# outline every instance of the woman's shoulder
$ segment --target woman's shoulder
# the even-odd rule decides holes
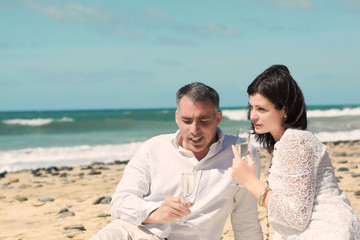
[[[290,128],[286,130],[283,136],[283,140],[284,142],[295,141],[301,141],[301,142],[305,141],[310,143],[311,142],[317,142],[319,141],[315,135],[310,131],[306,129],[307,130],[296,129],[292,129]]]
[[[300,148],[302,153],[319,155],[323,155],[326,151],[326,146],[319,140],[315,134],[308,130],[291,129],[287,129],[283,136],[281,145],[285,152],[289,150],[292,151],[295,149],[299,150]]]

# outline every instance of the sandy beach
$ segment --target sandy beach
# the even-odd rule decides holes
[[[21,239],[88,239],[102,227],[111,221],[111,217],[109,213],[109,202],[127,162],[117,162],[112,164],[103,164],[99,163],[91,165],[72,168],[49,168],[38,171],[32,171],[28,170],[14,173],[8,173],[0,177],[0,240]],[[327,143],[328,151],[333,163],[340,187],[347,195],[356,212],[360,217],[360,141],[349,141],[347,142]],[[262,165],[261,179],[265,182],[269,157],[264,149],[259,149]],[[258,212],[264,234],[266,230],[266,210],[260,206]],[[234,239],[229,219],[223,231],[223,239]]]

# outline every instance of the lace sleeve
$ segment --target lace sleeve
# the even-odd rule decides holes
[[[315,147],[314,136],[310,133],[310,135],[302,134],[292,134],[285,136],[281,144],[278,148],[278,152],[276,157],[277,165],[281,181],[276,183],[277,186],[281,185],[279,192],[275,190],[271,196],[268,207],[269,216],[269,220],[288,227],[299,230],[304,230],[307,226],[311,218],[313,202],[315,190],[314,167],[314,162],[317,156]]]

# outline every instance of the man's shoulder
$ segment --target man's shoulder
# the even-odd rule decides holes
[[[165,149],[171,149],[176,135],[174,134],[161,134],[152,137],[144,141],[140,146],[136,154],[136,156],[147,154],[151,152],[153,154],[159,152],[164,152]]]
[[[169,134],[162,134],[154,136],[148,139],[143,143],[147,145],[149,144],[152,145],[150,144],[164,143],[169,142],[169,143],[175,138],[175,134],[173,133]]]
[[[230,146],[234,144],[235,142],[235,136],[233,135],[224,134],[223,143],[223,145],[230,145]]]

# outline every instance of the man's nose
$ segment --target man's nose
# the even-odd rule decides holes
[[[195,120],[192,124],[191,128],[191,132],[192,134],[196,134],[200,131],[200,127],[199,122],[198,124]]]

